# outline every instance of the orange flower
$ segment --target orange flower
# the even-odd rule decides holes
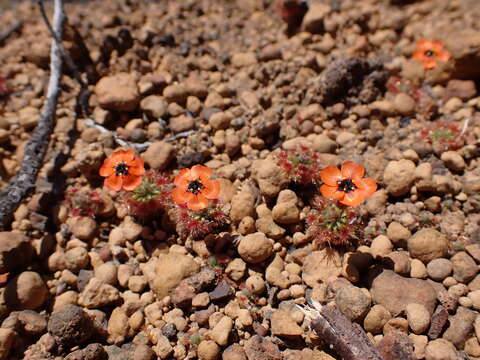
[[[0,274],[0,286],[2,286],[7,283],[8,278],[9,274],[8,272],[6,273]]]
[[[413,54],[413,58],[423,63],[424,69],[432,69],[436,67],[438,60],[443,62],[447,62],[450,58],[450,53],[446,50],[441,42],[436,40],[421,40],[417,42],[416,49]]]
[[[220,182],[217,180],[209,180],[212,174],[212,170],[202,165],[195,165],[190,169],[187,168],[180,171],[179,175],[176,176],[174,180],[176,187],[172,192],[173,201],[179,204],[186,204],[188,209],[193,210],[201,210],[207,207],[209,203],[208,199],[212,200],[218,197],[220,190]]]
[[[145,172],[143,160],[135,154],[134,150],[117,150],[110,155],[104,162],[99,172],[101,176],[106,177],[104,184],[108,189],[116,191],[123,189],[129,191],[131,191],[138,187],[142,182],[142,176]]]
[[[363,178],[365,171],[364,167],[351,161],[346,161],[341,165],[341,170],[334,166],[329,166],[320,171],[320,178],[324,184],[319,188],[324,197],[336,199],[342,204],[349,206],[358,206],[368,197],[376,191],[377,187],[375,180],[368,178]]]

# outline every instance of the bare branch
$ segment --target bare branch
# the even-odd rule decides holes
[[[459,135],[458,136],[460,137],[464,135],[465,134],[471,120],[471,118],[466,118],[468,119],[465,119],[462,129]]]
[[[299,307],[304,313],[307,319],[311,321],[310,327],[316,332],[321,339],[327,343],[332,345],[336,352],[345,360],[384,360],[378,351],[370,341],[362,328],[357,324],[353,323],[334,306],[321,306],[318,302],[314,302],[311,307]]]
[[[130,148],[132,148],[138,151],[140,151],[144,150],[153,143],[149,142],[139,143],[129,142],[119,138],[116,132],[113,132],[102,126],[102,125],[98,124],[93,120],[89,118],[84,120],[84,124],[88,126],[94,127],[103,133],[111,133],[113,136],[114,141],[120,146]]]
[[[83,88],[87,86],[84,82],[81,76],[80,72],[72,59],[64,47],[61,40],[56,32],[52,27],[46,14],[43,2],[43,0],[37,0],[37,4],[38,4],[41,15],[51,35],[56,42],[60,53],[63,59],[77,81],[81,86]]]
[[[19,172],[17,174],[0,194],[0,228],[4,228],[13,213],[24,199],[35,187],[36,178],[41,167],[48,147],[50,136],[53,130],[56,110],[60,88],[60,82],[62,74],[62,59],[57,41],[52,41],[50,56],[50,76],[44,108],[41,113],[36,127],[25,149],[24,156]],[[53,30],[60,40],[63,35],[63,26],[65,17],[63,11],[63,5],[62,0],[54,0]]]
[[[142,151],[149,147],[153,143],[151,142],[138,143],[130,142],[126,141],[119,138],[117,132],[111,131],[87,117],[84,122],[87,126],[94,127],[101,131],[99,132],[105,133],[107,132],[112,134],[116,143],[121,146],[126,147],[132,148],[138,151]],[[171,137],[163,139],[164,142],[172,142],[181,138],[184,138],[201,132],[197,130],[188,130],[190,131],[185,131],[177,134]]]
[[[83,80],[80,71],[75,63],[63,45],[62,41],[58,35],[54,30],[46,14],[43,2],[43,0],[36,0],[42,17],[51,35],[54,39],[57,44],[60,53],[63,59],[70,70],[72,72],[75,79],[79,84],[81,88],[79,95],[77,97],[77,108],[76,110],[77,114],[82,113],[87,116],[88,100],[91,93],[89,89],[87,84]]]
[[[198,133],[201,131],[195,130],[190,130],[188,131],[182,132],[175,135],[171,137],[164,139],[165,142],[171,142],[181,138],[187,137]]]

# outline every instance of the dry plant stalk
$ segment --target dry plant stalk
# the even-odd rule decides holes
[[[38,173],[43,164],[44,158],[48,148],[51,133],[52,133],[55,121],[55,116],[60,88],[63,61],[57,41],[53,38],[50,55],[50,76],[45,103],[37,125],[24,151],[24,157],[19,171],[6,187],[0,193],[0,228],[4,228],[13,213],[24,199],[28,196],[35,187],[35,184]],[[63,26],[65,18],[62,0],[54,0],[53,29],[58,39],[62,40],[63,30]]]
[[[311,322],[310,326],[322,340],[331,345],[336,352],[344,360],[384,360],[378,351],[368,338],[364,330],[358,324],[353,323],[334,306],[322,306],[320,303],[313,301],[311,306],[299,307],[305,315]]]

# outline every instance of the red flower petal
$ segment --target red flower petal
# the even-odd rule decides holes
[[[350,161],[345,161],[342,165],[341,169],[341,173],[343,178],[354,179],[359,179],[363,177],[365,173],[365,170],[363,166],[354,162]]]
[[[438,55],[438,59],[444,62],[447,62],[450,58],[450,53],[448,51],[444,50],[442,50]]]
[[[207,198],[208,199],[214,199],[218,198],[220,191],[221,188],[220,181],[216,180],[205,180],[207,181],[202,181],[202,184],[205,188],[201,190],[201,194]]]
[[[188,186],[188,182],[192,180],[194,180],[194,178],[191,173],[191,169],[185,168],[180,171],[178,175],[174,178],[174,184],[178,187],[186,188]]]
[[[443,43],[437,40],[431,40],[429,46],[435,51],[440,51],[442,50],[444,46]]]
[[[423,67],[426,69],[431,69],[435,68],[437,64],[436,61],[437,60],[431,59],[427,60],[426,59],[423,63]]]
[[[142,182],[142,178],[138,176],[132,175],[127,175],[123,177],[123,182],[122,186],[124,190],[131,191],[135,189],[139,186],[140,186]]]
[[[432,48],[432,42],[428,40],[423,39],[418,41],[416,47],[420,50],[427,50]]]
[[[320,187],[321,195],[327,198],[331,198],[339,200],[343,199],[346,193],[342,191],[338,191],[338,190],[337,186],[333,186],[325,185],[325,184]]]
[[[337,186],[338,182],[342,180],[342,176],[341,172],[337,167],[333,166],[328,166],[320,171],[320,177],[323,183],[330,186]]]
[[[124,151],[123,157],[125,162],[128,164],[129,162],[134,161],[135,157],[136,159],[136,154],[134,150],[130,149]]]
[[[194,198],[194,194],[190,192],[188,192],[184,189],[179,187],[176,187],[176,188],[172,190],[172,198],[175,203],[180,204],[184,204],[190,201]]]
[[[119,162],[121,161],[125,161],[126,159],[126,150],[121,149],[113,152],[110,157],[115,160]]]
[[[0,274],[0,286],[1,286],[7,283],[8,278],[9,274],[8,272],[6,273]]]
[[[130,175],[131,174],[134,175],[139,176],[143,175],[145,173],[144,162],[140,157],[135,157],[135,159],[128,164],[130,167],[128,170]]]
[[[338,202],[345,205],[354,207],[360,205],[366,198],[361,191],[357,190],[353,191],[345,194],[344,198]]]
[[[377,185],[374,179],[368,178],[364,178],[359,181],[355,181],[355,184],[365,197],[368,197],[372,195],[377,189]]]
[[[111,175],[115,172],[114,168],[117,162],[112,158],[110,157],[106,159],[105,159],[99,171],[100,176],[105,177],[107,177]]]
[[[202,165],[194,165],[191,169],[192,176],[196,179],[201,179],[202,182],[206,181],[206,180],[210,179],[210,178],[212,174],[212,170]]]
[[[421,62],[425,61],[428,58],[425,55],[425,50],[416,50],[412,55],[413,58]]]
[[[193,199],[188,202],[187,205],[188,209],[193,210],[200,210],[205,209],[208,205],[209,203],[207,198],[200,193],[196,195],[194,195]]]
[[[119,191],[121,190],[123,181],[122,176],[118,176],[115,174],[113,174],[111,175],[105,179],[104,184],[104,186],[111,190],[115,191]]]

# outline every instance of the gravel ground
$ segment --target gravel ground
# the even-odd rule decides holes
[[[80,87],[68,71],[63,75],[55,128],[34,194],[22,203],[0,238],[0,360],[148,360],[152,359],[297,360],[342,359],[335,351],[310,329],[310,322],[298,306],[313,300],[325,305],[335,305],[349,320],[360,325],[385,359],[480,360],[480,150],[480,95],[476,87],[480,78],[480,4],[477,0],[361,0],[311,0],[292,11],[270,0],[71,1],[64,5],[68,18],[63,43],[89,84],[89,115],[76,116],[75,107]],[[0,45],[0,188],[6,185],[20,167],[25,145],[37,123],[44,101],[49,74],[50,37],[34,2],[0,2],[0,33],[20,18],[24,25]],[[145,217],[127,200],[129,192],[108,190],[98,172],[105,160],[120,148],[133,148],[157,180],[166,184],[162,203]],[[378,189],[359,206],[350,209],[319,197],[321,168],[342,165],[346,160],[361,164]],[[211,169],[222,188],[210,213],[182,210],[169,200],[173,177],[199,163]],[[450,57],[427,69],[412,55],[419,40],[440,40]],[[326,231],[317,221],[331,208],[341,211],[345,233]],[[215,219],[200,229],[198,213]],[[300,161],[310,172],[295,172]],[[50,15],[52,3],[45,4]]]

